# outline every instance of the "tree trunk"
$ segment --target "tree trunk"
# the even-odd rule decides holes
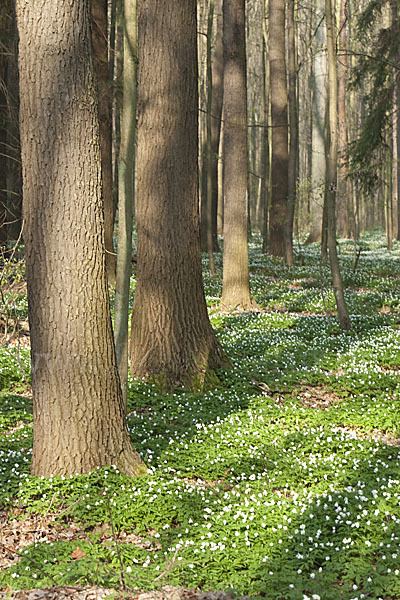
[[[7,168],[7,109],[6,86],[6,53],[0,47],[0,258],[4,250],[7,240],[7,223],[8,219],[7,200],[7,182],[6,178]],[[4,31],[3,21],[5,15],[0,12],[0,34]]]
[[[114,213],[112,181],[112,90],[108,54],[108,0],[91,0],[92,26],[93,63],[97,81],[98,110],[102,171],[102,184],[104,203],[104,227],[107,275],[109,282],[115,283],[116,271],[116,258],[113,245]]]
[[[245,35],[245,0],[223,0],[224,57],[224,192],[225,196],[224,213],[223,291],[220,305],[226,309],[234,307],[240,310],[251,310],[254,306],[250,295],[247,234],[248,218],[247,193],[248,177],[247,128],[247,105]]]
[[[207,248],[209,260],[209,267],[211,275],[215,275],[215,265],[213,252],[214,250],[214,237],[216,237],[216,229],[214,228],[213,207],[213,179],[212,175],[213,171],[212,142],[212,122],[213,118],[212,111],[213,84],[212,73],[212,58],[211,53],[214,12],[215,5],[214,0],[209,0],[209,7],[207,25],[207,55],[206,59],[207,65],[207,104],[206,127],[206,200],[207,244]]]
[[[297,171],[298,141],[297,93],[296,87],[297,81],[297,63],[295,33],[295,0],[288,0],[288,7],[287,17],[288,25],[288,58],[289,72],[288,83],[289,83],[288,92],[290,140],[288,166],[288,209],[287,220],[286,243],[286,263],[291,266],[294,265],[293,244],[293,229],[296,195]]]
[[[208,236],[211,236],[213,252],[220,252],[218,241],[218,228],[222,226],[218,221],[218,203],[219,199],[218,174],[223,94],[223,38],[222,15],[222,0],[213,3],[213,19],[208,18],[208,29],[214,24],[215,51],[211,55],[211,35],[209,43],[207,36],[207,88],[211,93],[206,95],[211,104],[207,109],[207,119],[210,118],[210,123],[206,125],[211,128],[210,141],[211,147],[207,147],[206,152],[202,154],[205,158],[202,175],[201,222],[201,238],[202,250],[210,253]],[[211,206],[208,205],[209,186],[211,186]],[[208,17],[210,17],[211,2],[210,4]],[[211,68],[211,76],[208,75]],[[207,180],[211,176],[211,181]]]
[[[271,97],[272,154],[271,159],[271,203],[269,223],[269,252],[272,256],[285,257],[286,250],[288,182],[288,117],[287,104],[288,100],[286,74],[285,43],[285,0],[269,0],[269,62],[271,87],[270,91]]]
[[[397,217],[396,218],[397,223],[396,232],[396,239],[400,241],[400,120],[399,116],[400,104],[400,82],[398,74],[397,76],[394,93],[393,141],[393,167],[394,205]]]
[[[31,341],[32,381],[34,404],[34,430],[32,474],[44,476],[87,472],[97,467],[114,464],[123,472],[132,475],[145,471],[145,466],[133,448],[125,425],[122,399],[113,344],[105,268],[104,227],[101,191],[101,162],[95,88],[91,62],[90,0],[38,0],[33,3],[17,0],[16,7],[20,41],[19,66],[21,89],[20,122],[23,167],[26,264]]]
[[[324,185],[326,172],[325,149],[325,127],[326,105],[326,81],[327,77],[326,72],[327,67],[326,60],[326,52],[324,48],[326,44],[326,31],[325,24],[322,18],[324,8],[320,6],[317,15],[317,30],[315,36],[315,42],[313,60],[313,94],[312,137],[312,179],[311,183],[312,187],[311,198],[311,229],[306,243],[319,242],[321,241],[323,215],[324,195]],[[322,0],[318,0],[319,5]]]
[[[198,105],[196,37],[196,0],[142,0],[138,6],[138,116],[137,188],[136,209],[138,242],[137,255],[137,279],[132,318],[131,369],[132,375],[156,380],[161,385],[171,387],[181,384],[196,387],[202,384],[209,371],[225,365],[222,350],[209,323],[202,282],[199,230],[197,165]]]
[[[15,20],[15,9],[13,0],[5,0],[0,10],[0,130],[0,225],[0,241],[17,240],[20,235],[22,220],[22,181],[18,118],[18,102],[19,96],[17,56],[18,48],[17,32]]]
[[[270,142],[269,128],[270,120],[270,87],[269,68],[267,68],[268,30],[267,26],[268,0],[263,1],[263,49],[262,72],[263,78],[262,82],[263,100],[263,118],[264,124],[262,138],[262,167],[263,185],[262,190],[263,212],[263,228],[262,232],[263,236],[262,252],[267,254],[269,243],[269,215],[271,188]]]
[[[340,0],[339,40],[341,53],[338,62],[338,95],[339,143],[338,149],[339,153],[338,185],[337,202],[337,217],[338,233],[340,237],[349,237],[350,233],[349,220],[349,199],[346,166],[347,132],[346,90],[347,62],[346,44],[347,40],[347,23],[346,6],[347,0]]]
[[[328,128],[328,147],[326,165],[326,196],[328,243],[331,272],[339,322],[342,329],[346,330],[350,329],[351,325],[349,316],[344,296],[343,284],[338,262],[336,238],[336,220],[335,203],[337,180],[338,127],[337,100],[338,102],[337,71],[335,13],[331,0],[325,0],[325,7],[327,31],[328,77],[328,107],[329,111]]]
[[[223,30],[222,7],[222,0],[217,0],[215,7],[215,16],[214,20],[215,26],[215,48],[212,63],[212,94],[211,115],[212,113],[211,128],[212,162],[212,219],[214,246],[214,251],[221,252],[218,242],[218,209],[219,195],[218,175],[219,157],[222,122],[223,90]]]
[[[121,122],[121,136],[119,156],[118,181],[118,246],[115,300],[115,313],[114,330],[117,362],[124,401],[126,405],[127,391],[128,365],[128,335],[130,281],[132,258],[132,227],[134,196],[135,157],[136,111],[137,92],[136,88],[137,70],[137,12],[136,0],[124,0],[123,11],[123,79],[123,92]]]

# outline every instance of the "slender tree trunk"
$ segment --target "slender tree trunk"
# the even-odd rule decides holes
[[[213,118],[212,111],[213,84],[212,73],[212,59],[211,55],[212,35],[214,16],[214,11],[215,5],[214,0],[210,0],[207,25],[207,104],[206,127],[206,200],[207,212],[206,216],[207,228],[207,248],[209,260],[209,266],[211,275],[215,275],[215,265],[213,252],[214,248],[214,237],[213,200],[213,180],[212,133],[212,122]]]
[[[268,40],[267,16],[268,12],[268,0],[263,1],[263,59],[262,63],[263,71],[263,117],[264,123],[262,139],[262,165],[263,185],[262,192],[264,221],[263,219],[263,239],[262,252],[267,254],[269,243],[269,216],[271,188],[270,139],[269,131],[270,117],[270,86],[269,69],[267,66],[267,49],[269,45]]]
[[[349,237],[349,199],[346,166],[347,130],[346,89],[347,63],[346,43],[347,41],[347,23],[346,6],[347,0],[340,0],[340,14],[339,27],[340,55],[338,61],[338,107],[339,131],[338,130],[339,139],[338,145],[339,156],[337,206],[337,217],[338,233],[340,237]]]
[[[254,307],[250,294],[248,259],[247,229],[248,223],[247,187],[248,181],[247,122],[246,60],[245,49],[245,0],[224,0],[223,9],[224,49],[224,157],[225,161],[224,178],[225,201],[224,206],[224,245],[223,268],[223,286],[221,306],[227,309],[234,307],[240,310],[248,310]]]
[[[271,122],[272,130],[271,183],[271,203],[269,225],[269,253],[273,256],[285,257],[286,252],[288,186],[288,103],[286,72],[285,45],[285,0],[269,0],[269,62],[271,89]]]
[[[218,203],[219,199],[218,174],[222,118],[223,92],[223,30],[222,7],[222,0],[217,0],[215,6],[215,16],[214,20],[215,28],[215,48],[212,63],[212,74],[211,133],[212,159],[212,217],[213,245],[214,251],[220,252],[218,241]]]
[[[387,155],[386,166],[385,170],[386,172],[385,181],[386,183],[384,192],[385,204],[385,225],[386,231],[387,245],[388,251],[392,251],[393,247],[393,230],[392,207],[392,155],[389,149]]]
[[[327,31],[328,77],[328,108],[329,112],[328,127],[328,148],[326,164],[326,195],[327,217],[328,243],[331,272],[339,322],[342,329],[346,330],[350,329],[351,325],[349,316],[344,296],[343,284],[338,262],[336,238],[336,217],[335,204],[337,180],[338,129],[338,121],[337,104],[338,98],[337,77],[335,10],[331,0],[325,0],[325,7]]]
[[[217,232],[218,190],[218,158],[221,123],[222,101],[223,61],[222,14],[222,0],[218,0],[217,7],[214,0],[210,0],[208,7],[206,43],[205,78],[205,87],[206,109],[204,147],[202,154],[201,185],[201,249],[209,254],[211,269],[214,273],[216,269],[212,267],[214,260],[210,253],[220,251]],[[212,55],[213,31],[214,25],[216,30],[215,35],[215,51]]]
[[[136,9],[136,0],[125,0],[123,12],[124,47],[123,64],[123,93],[121,123],[121,138],[119,156],[118,181],[118,245],[115,302],[115,341],[117,362],[124,401],[126,404],[127,390],[128,364],[128,338],[129,302],[132,250],[132,227],[134,196],[135,155],[136,113],[137,32]]]
[[[114,352],[105,265],[103,210],[101,192],[101,162],[95,88],[92,68],[90,30],[90,0],[37,0],[33,3],[17,0],[16,5],[20,41],[19,66],[21,88],[20,125],[22,146],[26,261],[31,348],[34,409],[34,430],[32,474],[45,476],[86,472],[98,467],[114,464],[122,471],[131,475],[138,474],[146,469],[133,448],[125,425],[123,403]]]
[[[93,64],[97,82],[98,110],[102,171],[102,184],[104,203],[104,227],[107,277],[110,283],[115,283],[116,271],[116,259],[113,244],[114,214],[112,180],[112,90],[108,54],[108,0],[91,0],[92,25]]]
[[[20,147],[18,117],[18,100],[19,96],[17,55],[18,51],[17,34],[15,19],[15,8],[13,0],[4,0],[0,10],[0,241],[17,240],[20,234],[22,221],[22,178],[20,158]]]
[[[297,104],[297,63],[295,33],[295,0],[288,0],[287,18],[288,30],[288,58],[289,74],[288,81],[289,85],[288,90],[289,119],[290,135],[290,140],[288,164],[288,209],[287,220],[286,243],[286,261],[288,265],[294,265],[293,246],[293,229],[296,195],[297,171],[298,143],[298,127]]]
[[[325,148],[325,132],[326,100],[326,53],[325,49],[326,41],[326,32],[325,23],[323,19],[323,0],[318,0],[317,27],[315,38],[313,61],[313,93],[312,136],[312,179],[311,183],[312,187],[311,202],[311,229],[306,243],[319,242],[321,240],[324,198],[324,185],[326,173]]]
[[[132,318],[131,369],[133,376],[155,379],[161,385],[172,387],[180,384],[196,387],[202,384],[208,372],[226,364],[222,351],[209,322],[202,283],[200,241],[199,236],[197,155],[198,116],[196,0],[142,0],[138,5],[138,116],[137,188],[136,209],[138,242],[137,255],[137,279]]]
[[[399,75],[397,72],[394,94],[393,141],[393,189],[394,195],[393,199],[397,217],[396,218],[396,239],[400,241],[400,120],[399,116],[400,106],[400,90]]]
[[[4,251],[7,240],[7,223],[8,219],[7,200],[7,181],[6,177],[7,169],[7,109],[6,86],[6,54],[0,46],[0,257]],[[3,12],[0,12],[0,33],[3,34],[5,27],[5,16]],[[5,12],[4,8],[0,10]]]
[[[224,212],[224,159],[223,155],[224,139],[224,124],[223,115],[221,111],[221,124],[219,144],[218,151],[218,171],[217,175],[218,179],[218,184],[217,227],[217,231],[218,235],[223,235]]]

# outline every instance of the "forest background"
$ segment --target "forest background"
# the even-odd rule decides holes
[[[0,581],[9,589],[40,585],[95,584],[125,590],[153,589],[168,582],[184,587],[223,589],[274,598],[398,598],[398,423],[397,260],[399,231],[398,116],[399,90],[399,3],[296,3],[291,1],[139,2],[67,1],[30,3],[5,1],[1,9],[0,168],[1,266],[2,504],[4,563]],[[385,231],[385,253],[379,231]]]

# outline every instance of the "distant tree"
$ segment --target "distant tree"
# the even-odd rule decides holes
[[[106,280],[103,211],[101,192],[101,162],[94,78],[92,69],[89,0],[17,0],[16,7],[19,35],[19,67],[21,96],[20,117],[23,169],[26,265],[31,346],[34,430],[32,474],[40,475],[81,473],[114,463],[125,474],[138,474],[146,469],[132,445],[124,422],[124,410],[114,351]]]
[[[270,80],[271,117],[271,203],[269,225],[269,252],[272,256],[285,257],[286,252],[288,185],[288,104],[285,39],[285,0],[269,0],[269,58]]]
[[[327,71],[326,48],[326,25],[324,15],[324,0],[316,0],[317,5],[314,42],[313,47],[312,82],[313,90],[312,115],[312,148],[311,183],[312,187],[311,194],[311,229],[306,243],[320,242],[322,237],[322,231],[324,196],[324,186],[326,169],[325,158],[325,127],[327,104]]]
[[[131,360],[131,371],[135,376],[155,379],[162,385],[170,387],[181,384],[193,387],[201,385],[208,372],[225,364],[222,350],[209,323],[202,282],[198,203],[198,104],[196,0],[142,0],[138,5],[138,130],[136,211],[138,244],[137,249],[137,280],[132,317]]]
[[[202,250],[210,252],[210,247],[215,253],[220,251],[217,234],[218,183],[219,146],[220,142],[223,92],[223,39],[222,16],[222,0],[211,0],[208,7],[207,24],[206,58],[207,92],[206,129],[205,152],[202,164],[201,222],[201,242]],[[211,204],[207,201],[210,196]]]
[[[350,209],[349,202],[350,198],[346,164],[347,140],[347,124],[348,116],[346,108],[348,59],[347,54],[347,38],[348,34],[347,21],[347,14],[346,10],[347,0],[340,0],[339,32],[340,52],[338,59],[338,114],[339,118],[338,145],[339,156],[338,173],[337,208],[337,228],[339,236],[349,237],[350,233]]]
[[[248,216],[247,195],[248,173],[247,131],[247,99],[245,33],[245,0],[224,0],[223,7],[224,53],[224,99],[223,103],[224,119],[224,247],[223,260],[223,286],[221,304],[224,308],[237,308],[241,310],[249,310],[255,306],[250,294],[248,259],[248,247],[247,234]]]
[[[350,329],[351,325],[349,315],[344,296],[343,284],[338,262],[336,232],[336,199],[338,156],[338,94],[335,15],[335,2],[331,0],[325,0],[325,5],[327,36],[328,88],[328,116],[327,131],[328,142],[326,158],[326,204],[327,226],[327,242],[334,293],[340,327],[345,330]]]
[[[288,0],[287,9],[288,52],[288,104],[290,141],[289,146],[288,169],[288,188],[286,246],[285,251],[287,265],[294,265],[293,244],[293,231],[296,196],[297,174],[298,146],[298,126],[297,93],[297,55],[296,42],[295,19],[295,0]]]

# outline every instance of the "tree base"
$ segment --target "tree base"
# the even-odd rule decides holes
[[[237,299],[232,301],[222,298],[220,302],[219,307],[222,312],[226,314],[234,312],[244,313],[245,312],[261,312],[262,308],[258,305],[256,301],[250,297],[245,299]]]

